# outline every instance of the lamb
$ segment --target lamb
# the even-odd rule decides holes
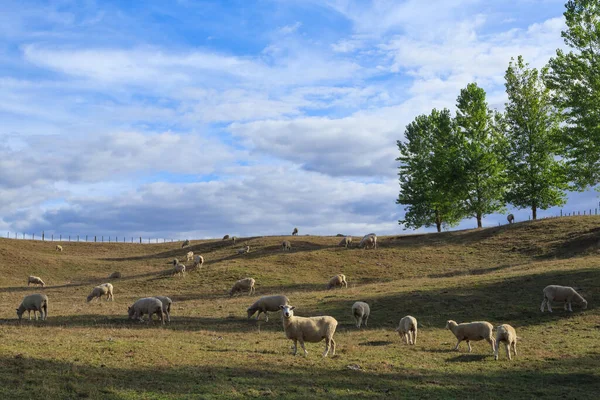
[[[515,223],[514,222],[514,216],[513,214],[509,214],[507,217],[507,220],[509,224]]]
[[[142,320],[142,316],[146,313],[149,317],[148,324],[152,319],[152,315],[156,314],[163,325],[165,324],[163,316],[163,304],[158,298],[154,297],[150,297],[137,300],[131,307],[128,307],[128,313],[129,319],[135,319]]]
[[[247,246],[241,249],[238,249],[237,252],[238,254],[242,254],[249,253],[250,249],[250,246]]]
[[[227,234],[225,235],[224,236],[222,240],[227,240],[231,237]]]
[[[295,227],[292,233],[292,236],[294,236],[298,235],[298,229],[299,228]]]
[[[190,242],[187,238],[182,244],[181,248],[188,246],[190,243]]]
[[[341,274],[338,274],[330,279],[328,285],[327,284],[327,289],[331,289],[334,287],[345,287],[347,288],[348,286],[345,275]]]
[[[42,286],[43,287],[45,287],[45,284],[42,279],[36,276],[29,276],[28,279],[28,286],[33,283],[34,284],[38,284]]]
[[[350,247],[351,247],[352,241],[352,237],[350,236],[346,236],[340,241],[339,246],[343,246],[347,248]]]
[[[547,305],[548,311],[552,312],[551,301],[564,302],[564,309],[572,312],[571,304],[574,299],[576,303],[582,304],[583,309],[587,309],[587,301],[571,287],[555,285],[548,285],[543,290],[543,300],[541,306],[541,311],[544,312],[545,305]]]
[[[107,302],[110,298],[110,300],[114,301],[113,289],[113,285],[109,283],[104,283],[93,288],[92,292],[87,296],[87,302],[89,302],[95,298],[101,299],[100,298],[105,295]]]
[[[189,251],[188,253],[187,251],[186,257],[186,261],[192,261],[194,257],[194,255],[193,251]]]
[[[454,350],[458,350],[459,345],[462,340],[466,340],[470,354],[472,350],[470,341],[477,341],[485,339],[492,347],[492,354],[495,350],[495,342],[492,331],[493,331],[493,326],[489,322],[483,321],[478,321],[474,322],[457,324],[454,320],[448,320],[446,324],[446,328],[452,331],[452,332],[456,337],[458,341],[454,349]]]
[[[24,297],[23,301],[16,310],[19,322],[21,323],[23,312],[28,311],[29,320],[31,320],[30,313],[33,309],[36,322],[38,319],[36,311],[40,311],[40,316],[42,320],[46,320],[48,312],[47,310],[48,302],[48,297],[44,294],[32,294]]]
[[[167,322],[170,322],[170,310],[172,302],[172,301],[169,297],[163,296],[155,296],[153,297],[161,301],[162,305],[162,309],[163,313],[167,320]]]
[[[290,241],[289,241],[286,240],[282,242],[282,250],[284,251],[288,250],[291,250],[291,246],[292,248]]]
[[[121,272],[120,272],[116,271],[118,272],[113,272],[109,277],[109,279],[120,279],[122,276]]]
[[[335,355],[336,344],[333,337],[338,323],[336,319],[330,316],[304,317],[295,317],[293,311],[295,306],[286,305],[282,305],[283,321],[283,327],[287,338],[293,340],[294,346],[293,354],[297,355],[297,342],[299,342],[304,352],[305,357],[308,353],[304,344],[305,342],[314,343],[319,342],[325,338],[325,350],[322,357],[327,357],[330,347],[332,352],[332,356]]]
[[[194,268],[202,268],[204,261],[204,260],[203,256],[199,255],[196,255],[194,259],[193,269]]]
[[[372,247],[374,250],[377,246],[377,237],[375,233],[369,233],[363,237],[359,243],[358,247],[365,248]]]
[[[352,309],[352,313],[355,319],[357,328],[361,328],[360,327],[363,321],[365,326],[367,325],[368,318],[370,314],[370,306],[364,302],[358,301],[353,304]]]
[[[174,267],[173,270],[173,274],[175,275],[179,275],[185,277],[186,268],[185,265],[179,263],[177,259],[174,259],[173,262]]]
[[[272,295],[270,296],[264,296],[255,301],[251,306],[247,308],[247,314],[249,320],[258,310],[258,313],[256,317],[257,321],[261,313],[265,313],[265,322],[268,322],[268,312],[276,312],[280,310],[280,306],[284,306],[289,304],[289,299],[284,295]]]
[[[253,294],[255,291],[255,279],[251,278],[245,278],[237,281],[232,287],[229,292],[230,297],[232,297],[235,293],[239,292],[248,291],[249,295]]]
[[[503,324],[498,326],[497,327],[496,343],[495,356],[495,360],[498,360],[498,355],[500,343],[503,342],[505,345],[508,359],[511,360],[511,355],[510,353],[511,345],[514,352],[515,357],[517,354],[516,346],[517,342],[517,335],[515,329],[511,325]]]
[[[412,345],[416,345],[418,329],[417,326],[417,321],[415,317],[409,316],[404,316],[400,321],[398,326],[396,330],[406,344]]]
[[[63,247],[60,245],[56,245],[55,250],[61,252],[63,251]]]

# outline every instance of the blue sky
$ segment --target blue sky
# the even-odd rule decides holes
[[[302,233],[329,234],[399,233],[403,208],[394,204],[398,193],[396,140],[403,138],[404,127],[417,115],[443,106],[453,109],[459,90],[474,80],[487,91],[490,106],[502,110],[505,99],[503,76],[510,59],[521,54],[532,66],[541,67],[562,45],[563,1],[521,0],[510,2],[469,0],[397,1],[260,1],[81,1],[21,2],[7,0],[0,4],[0,194],[0,231],[166,237],[171,238],[289,233],[297,225]],[[596,191],[569,194],[568,211],[598,207]],[[486,227],[506,222],[504,214],[486,217]],[[528,211],[514,211],[517,219],[527,219]],[[460,228],[474,227],[475,221],[465,219]],[[541,216],[558,214],[555,209],[540,212]]]

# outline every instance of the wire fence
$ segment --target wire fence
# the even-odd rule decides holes
[[[10,239],[47,241],[58,242],[77,242],[100,243],[118,243],[141,244],[148,244],[169,243],[184,242],[186,239],[146,238],[139,236],[134,237],[103,235],[65,235],[52,233],[47,235],[43,230],[41,234],[31,233],[32,234],[12,232],[8,231],[6,234],[5,238]]]

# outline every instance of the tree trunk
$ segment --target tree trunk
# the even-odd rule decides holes
[[[532,219],[535,220],[537,219],[537,208],[534,204],[532,207]]]
[[[482,215],[479,213],[478,212],[476,216],[477,220],[477,228],[482,228]]]
[[[435,220],[438,234],[439,233],[441,232],[441,224],[442,222],[439,214],[439,210],[436,210],[435,213],[436,215]]]

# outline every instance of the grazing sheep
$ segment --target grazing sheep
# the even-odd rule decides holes
[[[298,229],[299,228],[295,227],[292,233],[293,236],[298,235]]]
[[[291,246],[292,248],[290,241],[289,241],[286,240],[282,242],[282,250],[284,251],[288,250],[291,250]]]
[[[196,255],[194,259],[193,268],[202,268],[204,261],[204,260],[203,256],[199,255]]]
[[[367,249],[365,248],[372,247],[374,250],[377,246],[377,237],[375,233],[369,233],[363,237],[359,243],[358,247]]]
[[[29,276],[28,279],[28,286],[33,283],[34,284],[38,284],[42,286],[43,288],[45,285],[45,284],[41,278],[34,276]]]
[[[244,254],[249,253],[250,249],[250,246],[247,245],[247,246],[241,249],[238,249],[237,252],[239,254]]]
[[[327,286],[327,289],[331,289],[334,287],[347,287],[348,286],[345,275],[341,274],[338,274],[330,279]]]
[[[496,343],[495,356],[495,360],[498,360],[498,355],[500,343],[504,343],[505,345],[508,359],[511,360],[511,355],[510,353],[511,345],[514,352],[515,357],[517,354],[516,346],[517,342],[517,335],[515,329],[511,325],[503,324],[497,327]]]
[[[304,317],[295,317],[293,311],[295,306],[282,305],[283,321],[283,327],[287,338],[293,340],[294,346],[293,354],[297,355],[297,342],[299,342],[304,352],[305,357],[308,353],[304,344],[305,342],[314,343],[319,342],[325,338],[325,350],[322,357],[327,357],[330,347],[333,355],[335,355],[336,344],[333,338],[337,325],[337,320],[330,316]]]
[[[396,330],[406,344],[412,345],[416,345],[418,331],[416,318],[409,316],[404,316],[400,321],[398,326]]]
[[[182,244],[181,248],[188,246],[190,243],[190,242],[187,238]]]
[[[170,322],[170,312],[172,301],[169,297],[163,296],[155,296],[153,297],[161,301],[162,305],[162,310],[165,317],[166,315],[167,322]]]
[[[509,224],[515,223],[514,222],[514,216],[513,214],[509,214],[507,217],[507,220]]]
[[[247,291],[250,295],[254,293],[255,291],[255,279],[251,278],[245,278],[237,281],[232,287],[229,291],[230,298],[234,294],[238,292],[243,292]]]
[[[233,236],[231,238],[233,244],[235,244],[237,240],[237,237]]]
[[[107,302],[110,298],[110,300],[114,301],[113,289],[113,285],[109,283],[104,283],[93,288],[92,292],[87,296],[87,302],[89,302],[95,298],[97,298],[100,300],[101,297],[105,295]]]
[[[186,261],[192,261],[194,257],[194,255],[193,251],[189,251],[188,253],[187,251],[186,257]]]
[[[367,326],[367,322],[370,314],[370,306],[364,302],[358,301],[353,304],[352,309],[352,313],[356,321],[357,328],[361,328],[360,327],[363,321],[365,326]]]
[[[173,271],[173,275],[176,275],[185,276],[186,269],[185,265],[179,263],[177,259],[174,259],[173,262],[173,267],[174,265]]]
[[[148,324],[152,319],[152,315],[156,314],[163,325],[165,324],[163,316],[163,304],[158,298],[154,297],[150,297],[137,300],[131,307],[128,307],[128,313],[129,319],[133,319],[142,320],[143,315],[146,314],[149,316]]]
[[[38,320],[37,313],[35,312],[39,311],[42,320],[46,320],[48,312],[47,310],[48,302],[48,297],[44,294],[32,294],[24,297],[23,301],[16,310],[17,315],[20,323],[24,312],[28,311],[29,320],[31,320],[30,312],[34,310],[34,316],[36,321]]]
[[[541,306],[541,311],[544,312],[545,305],[547,305],[548,311],[552,312],[551,301],[564,302],[564,309],[572,312],[571,304],[573,300],[577,303],[582,305],[583,310],[587,308],[587,301],[571,287],[555,285],[548,285],[543,290],[543,300]]]
[[[467,342],[469,353],[472,351],[470,341],[475,341],[486,340],[492,347],[492,354],[495,350],[495,342],[492,331],[493,331],[493,326],[489,322],[483,321],[478,321],[474,322],[457,324],[454,320],[448,320],[446,324],[446,328],[452,331],[452,332],[456,337],[458,341],[454,349],[457,350],[461,341],[465,340]]]
[[[273,295],[271,296],[264,296],[260,298],[251,305],[247,310],[248,319],[251,318],[258,310],[258,313],[256,317],[257,321],[261,313],[265,313],[265,322],[268,322],[268,312],[276,312],[280,310],[280,306],[289,305],[289,300],[286,296],[282,295]]]
[[[61,252],[63,251],[63,247],[60,245],[56,245],[55,250]]]
[[[109,277],[109,279],[120,279],[122,276],[121,272],[113,272]]]
[[[351,247],[352,241],[352,237],[350,236],[346,236],[340,241],[339,246],[343,246],[347,248],[350,247]]]
[[[225,234],[222,240],[228,240],[230,237],[228,234],[226,236]]]

